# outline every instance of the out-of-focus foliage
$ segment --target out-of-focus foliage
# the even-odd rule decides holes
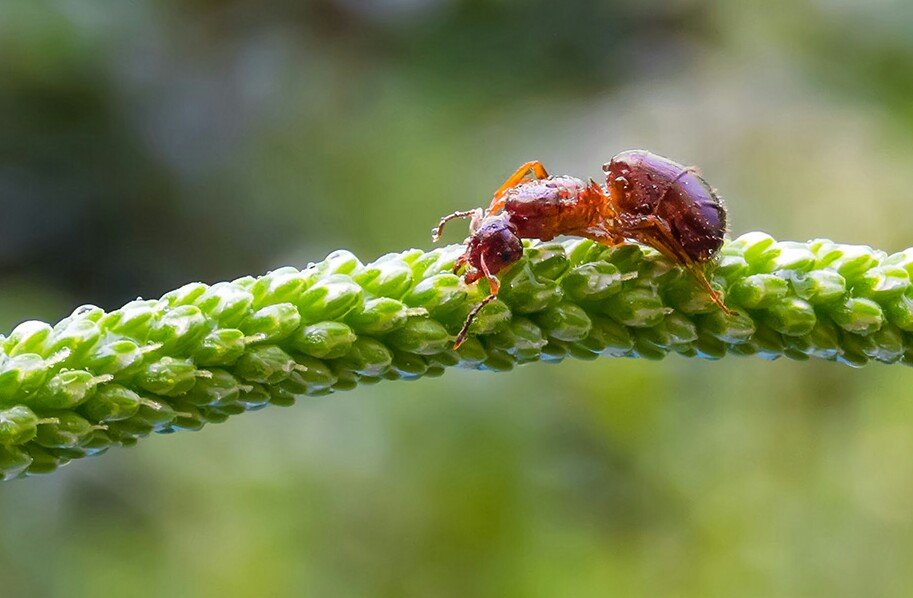
[[[367,257],[413,245],[427,247],[428,229],[443,212],[479,205],[519,162],[538,157],[553,171],[593,177],[616,151],[641,146],[699,166],[728,200],[734,232],[761,228],[780,238],[830,237],[896,251],[912,244],[908,211],[913,187],[912,37],[908,2],[731,2],[722,0],[517,2],[472,0],[173,1],[9,0],[0,7],[0,274],[0,323],[5,331],[26,318],[58,319],[82,302],[113,308],[138,295],[155,296],[192,279],[217,280],[317,259],[340,245]],[[409,384],[378,385],[143,444],[50,476],[4,485],[0,492],[0,573],[5,595],[516,595],[676,594],[903,595],[912,580],[907,564],[913,556],[913,405],[907,368],[846,369],[826,364],[734,360],[711,364],[672,358],[664,362],[614,361],[527,366],[499,376],[459,371]]]

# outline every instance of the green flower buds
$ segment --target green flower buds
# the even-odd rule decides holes
[[[88,318],[78,317],[68,319],[55,326],[54,331],[46,342],[47,348],[46,354],[64,354],[67,362],[71,362],[76,366],[80,360],[96,346],[101,341],[101,325]]]
[[[14,479],[26,471],[32,463],[32,458],[30,454],[24,450],[14,446],[0,446],[0,476],[4,481]]]
[[[99,343],[85,359],[86,366],[94,372],[101,374],[123,374],[128,371],[132,371],[134,367],[141,363],[147,353],[160,349],[161,345],[155,344],[138,346],[134,341],[126,340],[113,340],[107,343]]]
[[[784,278],[771,274],[756,274],[743,279],[731,287],[729,296],[731,300],[746,308],[751,309],[766,307],[776,304],[785,298],[789,292],[789,284]]]
[[[0,411],[0,445],[7,446],[24,444],[36,437],[38,423],[55,423],[55,419],[41,419],[31,410],[27,407],[19,405],[8,409]]]
[[[605,316],[592,316],[591,321],[591,328],[587,337],[577,343],[581,346],[594,353],[609,356],[622,356],[627,355],[634,349],[634,340],[631,331],[625,326]],[[548,346],[543,349],[548,353]]]
[[[195,304],[204,314],[213,319],[223,328],[232,328],[237,326],[249,313],[254,301],[253,295],[240,284],[224,283],[218,283],[208,289],[196,299]]]
[[[197,348],[191,355],[193,361],[202,366],[225,366],[234,364],[244,353],[247,346],[252,339],[248,338],[241,330],[228,328],[214,330],[201,340]]]
[[[536,313],[556,304],[561,300],[563,292],[556,281],[537,277],[534,271],[528,262],[521,262],[512,266],[501,282],[501,292],[499,296],[517,313],[525,314]]]
[[[543,330],[548,337],[563,341],[578,341],[587,337],[591,328],[591,320],[584,309],[573,303],[563,302],[550,308],[536,316],[535,321]]]
[[[673,309],[665,306],[660,298],[653,289],[642,286],[637,286],[626,289],[617,295],[611,297],[601,305],[601,311],[626,326],[636,328],[651,327],[660,323]]]
[[[26,353],[42,353],[44,347],[47,341],[54,331],[49,324],[38,321],[26,321],[16,327],[10,334],[2,344],[2,348],[9,356],[14,356]]]
[[[719,310],[712,298],[693,276],[679,273],[677,277],[671,278],[665,286],[664,299],[667,304],[683,314],[692,315],[711,313]]]
[[[0,404],[13,404],[18,397],[20,403],[28,395],[40,388],[44,383],[50,371],[55,365],[55,360],[44,359],[40,355],[29,353],[6,358],[0,362]]]
[[[252,314],[241,324],[241,330],[248,335],[263,342],[274,343],[291,335],[300,326],[301,318],[296,306],[290,303],[281,303],[263,307]]]
[[[195,346],[200,339],[208,333],[209,327],[206,318],[198,307],[190,305],[184,305],[164,312],[152,323],[148,337],[149,341],[161,344],[163,351],[171,355],[184,354],[191,348]]]
[[[223,400],[218,403],[218,408],[228,414],[238,414],[246,410],[256,410],[271,404],[275,404],[274,394],[270,392],[281,388],[281,386],[265,387],[261,385],[253,384],[242,388],[241,394],[234,405]],[[283,402],[283,407],[289,403]],[[297,371],[291,374],[297,374]]]
[[[699,325],[702,330],[723,342],[732,345],[738,345],[748,342],[753,336],[756,330],[755,322],[743,311],[735,311],[731,314],[727,314],[719,310],[703,317],[699,321]]]
[[[548,341],[544,338],[542,330],[528,318],[518,317],[510,323],[506,329],[491,337],[489,343],[489,347],[510,356],[521,362],[531,361],[538,358],[542,350],[546,346]]]
[[[106,384],[82,405],[80,410],[86,417],[95,422],[104,423],[127,419],[135,415],[143,403],[143,399],[135,392],[118,384]]]
[[[913,332],[913,297],[909,294],[905,294],[901,296],[886,302],[885,307],[886,314],[890,322],[902,330],[908,332]]]
[[[553,280],[559,280],[571,265],[565,249],[560,243],[545,243],[527,247],[526,252],[526,257],[532,265],[533,270],[537,276]]]
[[[872,248],[864,246],[834,245],[824,244],[818,254],[820,262],[827,263],[828,267],[836,271],[852,284],[859,280],[871,269],[878,265],[879,261],[878,257]]]
[[[52,410],[71,409],[81,404],[93,395],[97,386],[102,383],[112,380],[113,376],[109,375],[95,376],[90,372],[82,370],[63,370],[48,381],[44,387],[29,400],[30,405],[36,408],[44,410]]]
[[[870,334],[880,329],[884,320],[883,310],[878,303],[869,299],[852,297],[848,299],[831,312],[834,322],[840,327],[849,332],[864,335]]]
[[[391,350],[385,345],[379,341],[368,337],[362,337],[357,340],[346,355],[337,362],[337,366],[341,367],[343,371],[336,373],[342,382],[345,378],[345,372],[350,372],[358,375],[369,376],[381,376],[391,364],[393,359]]]
[[[270,273],[255,282],[250,289],[254,299],[253,307],[258,309],[264,306],[274,305],[294,301],[308,285],[308,277],[294,268],[289,267],[280,269]]]
[[[114,422],[117,424],[132,424],[137,426],[141,429],[148,427],[149,431],[161,430],[167,428],[178,415],[174,408],[170,405],[162,400],[155,400],[145,397],[142,401],[136,416],[122,421]],[[143,435],[150,433],[146,432]]]
[[[354,332],[359,334],[376,335],[387,333],[405,324],[410,310],[405,304],[398,300],[388,297],[380,297],[366,301],[364,310],[350,315],[347,319],[348,324]]]
[[[235,372],[242,380],[267,384],[273,384],[284,381],[298,365],[296,361],[280,347],[272,345],[254,347],[247,351],[238,361],[235,367]]]
[[[451,336],[443,325],[434,320],[423,317],[411,317],[402,327],[391,333],[386,338],[387,342],[394,348],[404,352],[421,355],[431,355],[448,350],[452,344]]]
[[[779,333],[789,336],[803,336],[809,334],[817,322],[816,314],[812,305],[800,298],[791,297],[780,300],[769,307],[764,322]]]
[[[376,297],[384,298],[399,299],[413,286],[413,272],[409,265],[397,254],[389,254],[368,265],[362,269],[354,276],[354,280],[368,293]],[[366,307],[366,312],[370,310]]]
[[[350,275],[360,270],[363,266],[360,260],[353,254],[346,250],[338,250],[329,254],[320,264],[316,266],[315,270],[322,275],[341,274]],[[283,270],[294,270],[291,268],[287,268]]]
[[[196,382],[198,372],[193,362],[186,359],[179,359],[168,357],[164,357],[147,365],[137,376],[137,382],[140,388],[157,395],[166,396],[179,396],[190,390]]]
[[[297,361],[300,367],[296,368],[281,385],[295,394],[316,394],[331,388],[337,383],[338,378],[324,361],[306,356],[298,356]]]
[[[50,412],[49,414],[53,419],[39,425],[37,431],[35,442],[46,448],[76,448],[91,439],[93,431],[99,428],[76,413],[68,411]]]
[[[313,322],[335,320],[360,307],[364,299],[364,291],[346,275],[333,274],[319,281],[301,294],[296,303],[304,322]]]
[[[814,268],[817,259],[813,251],[805,244],[790,242],[780,242],[770,247],[760,258],[753,260],[756,270],[763,273],[770,273],[780,271],[788,271],[796,273],[806,272]]]
[[[357,337],[354,331],[348,325],[337,322],[323,322],[315,324],[308,325],[298,330],[291,342],[292,347],[304,354],[323,359],[332,359],[344,356],[351,348]]]
[[[842,299],[847,291],[845,279],[837,272],[830,270],[816,270],[810,272],[792,273],[790,280],[793,290],[799,298],[803,299],[815,305],[824,305]]]
[[[413,307],[420,306],[424,308],[435,317],[441,317],[457,309],[464,303],[468,293],[465,287],[456,275],[449,273],[441,273],[420,281],[404,299],[404,303]]]
[[[623,282],[637,277],[636,273],[623,273],[612,263],[589,263],[578,266],[566,274],[562,279],[561,285],[569,299],[578,302],[584,301],[599,302],[621,291]]]
[[[528,362],[606,356],[660,359],[669,353],[712,360],[734,355],[806,360],[814,357],[858,367],[871,362],[913,364],[913,248],[890,256],[867,247],[843,245],[820,239],[804,243],[779,242],[764,233],[750,233],[726,243],[715,260],[701,266],[731,311],[721,311],[690,271],[635,243],[608,248],[580,238],[564,243],[525,243],[524,258],[499,273],[500,295],[479,312],[463,345],[455,351],[452,344],[468,313],[491,291],[486,279],[468,286],[452,269],[462,246],[389,254],[365,264],[344,250],[304,269],[284,267],[262,276],[214,284],[190,283],[156,300],[136,300],[110,313],[85,305],[54,326],[36,321],[24,322],[0,340],[0,475],[4,479],[50,472],[75,459],[102,453],[114,446],[131,446],[147,434],[192,430],[270,405],[291,406],[302,397],[324,395],[382,381],[440,376],[448,366],[502,372]]]
[[[854,292],[868,297],[876,301],[882,302],[902,296],[911,286],[909,275],[905,269],[899,266],[885,265],[871,268],[863,273],[859,278],[859,282],[854,286]]]
[[[243,393],[251,391],[253,386],[242,384],[228,371],[220,369],[212,369],[209,377],[199,378],[193,388],[182,397],[184,401],[198,407],[229,404],[238,401]]]
[[[159,301],[136,300],[105,316],[98,322],[98,326],[107,330],[130,337],[145,340],[149,333],[150,325],[160,311]],[[87,320],[75,319],[63,330],[73,328],[80,329],[86,324]],[[71,334],[62,335],[66,338],[75,336]],[[87,330],[92,328],[86,326]]]
[[[749,232],[729,242],[720,252],[724,255],[741,255],[747,263],[751,264],[753,270],[757,270],[764,264],[778,257],[781,251],[773,237],[763,232]]]
[[[191,305],[208,290],[208,286],[202,283],[197,282],[195,283],[189,283],[175,290],[165,294],[161,299],[167,302],[170,306],[175,307],[185,305]]]

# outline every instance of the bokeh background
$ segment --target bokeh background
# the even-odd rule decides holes
[[[342,246],[368,259],[410,246],[429,247],[429,228],[443,212],[476,206],[522,161],[539,157],[553,172],[595,177],[614,152],[640,146],[699,167],[728,200],[733,233],[761,228],[782,239],[831,238],[897,250],[913,244],[913,4],[905,0],[614,0],[130,0],[0,0],[0,330],[32,317],[55,321],[83,302],[113,308],[139,295],[152,298],[191,280],[216,281],[317,259]],[[42,477],[0,485],[0,592],[4,596],[904,596],[913,580],[913,372],[899,366],[855,370],[832,364],[729,358],[714,364],[674,357],[659,363],[621,360],[525,366],[505,375],[452,371],[439,379],[382,384],[235,418],[197,433],[157,437]]]

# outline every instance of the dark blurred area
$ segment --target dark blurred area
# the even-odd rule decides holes
[[[623,149],[642,147],[699,167],[727,199],[735,234],[757,229],[794,241],[823,236],[898,250],[913,244],[907,211],[913,196],[913,7],[908,2],[661,0],[382,0],[192,0],[5,0],[0,5],[0,323],[4,331],[29,317],[55,321],[83,302],[114,308],[137,296],[154,297],[191,280],[215,281],[318,260],[340,246],[368,259],[412,246],[428,248],[430,227],[444,213],[480,205],[520,162],[540,158],[552,172],[597,177],[604,162]],[[154,438],[59,472],[0,486],[0,574],[4,596],[314,596],[904,595],[913,580],[913,413],[908,372],[899,366],[855,370],[822,363],[765,362],[731,357],[715,364],[672,358],[660,363],[620,360],[525,366],[505,375],[454,371],[439,379],[384,384],[238,418],[198,433]]]
[[[417,205],[445,206],[445,201],[475,201],[488,183],[453,145],[498,146],[499,121],[533,102],[578,101],[619,85],[619,74],[645,76],[684,62],[675,56],[710,28],[699,6],[651,7],[599,3],[400,1],[383,3],[323,0],[318,2],[140,2],[117,8],[91,2],[23,3],[9,7],[0,47],[5,82],[0,101],[7,123],[0,134],[3,168],[0,185],[11,206],[3,224],[2,269],[8,277],[50,277],[60,289],[113,306],[138,293],[159,293],[181,279],[228,276],[263,268],[279,253],[294,251],[303,243],[322,251],[350,238],[359,249],[397,248],[403,240],[355,213],[364,205],[375,215],[405,216]],[[432,150],[437,160],[423,164],[424,151]],[[425,241],[425,228],[408,242]]]

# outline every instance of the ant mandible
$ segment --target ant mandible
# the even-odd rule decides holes
[[[520,259],[523,253],[522,238],[549,241],[559,235],[581,236],[608,246],[616,246],[629,239],[651,246],[672,261],[688,269],[721,309],[731,313],[704,273],[702,265],[712,260],[722,245],[726,227],[726,210],[720,198],[696,170],[643,150],[628,150],[617,155],[603,167],[606,179],[605,188],[591,179],[588,183],[570,176],[550,176],[539,161],[526,162],[496,191],[488,208],[456,212],[443,218],[433,232],[433,241],[439,240],[446,222],[459,218],[471,218],[470,235],[465,242],[466,250],[454,264],[454,273],[465,265],[464,282],[470,284],[484,277],[489,281],[490,294],[471,310],[455,341],[454,348],[458,348],[466,338],[470,326],[482,308],[497,297],[500,286],[497,274]]]

